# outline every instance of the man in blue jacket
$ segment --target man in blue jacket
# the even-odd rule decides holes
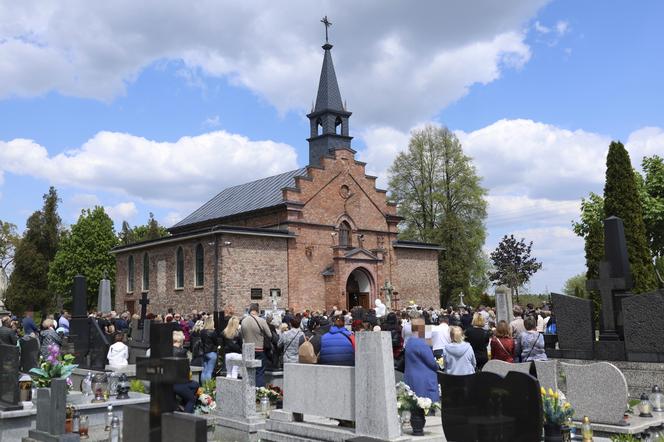
[[[319,364],[331,365],[354,366],[355,340],[353,333],[345,328],[345,320],[342,314],[334,315],[334,325],[330,327],[330,330],[321,337],[321,342],[319,360]]]

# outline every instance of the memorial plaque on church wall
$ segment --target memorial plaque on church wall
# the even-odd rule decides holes
[[[664,362],[664,328],[655,326],[654,322],[664,317],[664,293],[650,293],[648,294],[629,296],[622,299],[622,307],[624,326],[624,335],[627,360],[647,362]]]
[[[551,297],[556,318],[557,332],[559,343],[559,347],[565,358],[593,359],[594,349],[594,333],[593,310],[592,301],[567,295],[552,293]]]

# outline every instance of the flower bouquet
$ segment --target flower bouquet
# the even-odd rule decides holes
[[[567,402],[563,393],[558,391],[554,392],[550,387],[548,391],[541,387],[544,420],[545,424],[558,425],[563,425],[567,420],[569,418],[573,416],[574,411],[569,402]]]
[[[195,414],[209,414],[216,409],[216,402],[213,397],[209,394],[205,393],[201,393],[198,397],[195,408]]]
[[[397,394],[397,404],[399,413],[406,411],[412,411],[418,409],[423,410],[424,415],[428,415],[431,409],[440,409],[440,403],[434,403],[431,399],[424,397],[419,397],[412,391],[408,385],[403,382],[399,382],[396,386]]]
[[[66,379],[69,389],[73,388],[73,384],[70,377],[73,371],[78,365],[74,364],[75,356],[68,354],[62,355],[60,349],[57,345],[52,344],[48,346],[49,356],[45,359],[41,356],[39,368],[32,368],[29,373],[37,387],[50,387],[52,379]]]
[[[269,384],[265,387],[257,387],[256,392],[256,397],[258,401],[263,398],[267,398],[271,403],[275,403],[283,398],[283,394],[282,390],[278,387]]]

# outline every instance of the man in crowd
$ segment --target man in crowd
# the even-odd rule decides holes
[[[523,313],[523,309],[519,305],[515,305],[513,309],[514,320],[510,324],[512,331],[512,335],[514,339],[518,339],[520,334],[526,331],[524,324]]]
[[[33,319],[33,311],[28,309],[25,313],[25,316],[22,321],[22,327],[26,335],[34,332],[35,336],[39,335],[39,329],[35,323]]]
[[[345,320],[343,314],[340,312],[333,317],[334,322],[329,331],[321,337],[319,363],[326,365],[333,365],[354,366],[355,360],[355,339],[353,333],[345,327]]]
[[[256,303],[252,303],[249,308],[249,313],[241,322],[241,331],[243,343],[253,343],[255,346],[255,358],[261,361],[261,366],[256,369],[256,386],[261,387],[265,385],[264,376],[267,358],[265,353],[264,344],[264,336],[271,337],[271,331],[266,321],[259,316],[259,305]]]
[[[11,316],[3,316],[0,320],[0,344],[5,345],[15,346],[17,342],[17,336],[15,331],[11,327]]]

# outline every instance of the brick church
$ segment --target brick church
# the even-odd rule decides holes
[[[116,310],[138,311],[141,294],[147,293],[150,301],[149,311],[164,312],[169,308],[183,313],[195,309],[209,311],[231,308],[240,313],[253,301],[268,309],[275,298],[279,308],[327,310],[333,307],[373,306],[376,298],[398,309],[412,300],[425,307],[439,307],[438,256],[442,248],[435,245],[399,240],[396,206],[387,201],[386,191],[376,188],[376,177],[365,174],[365,163],[356,160],[349,133],[350,112],[343,105],[331,55],[332,44],[326,43],[315,106],[310,114],[309,161],[306,167],[225,189],[170,229],[171,236],[115,248],[116,264]]]

